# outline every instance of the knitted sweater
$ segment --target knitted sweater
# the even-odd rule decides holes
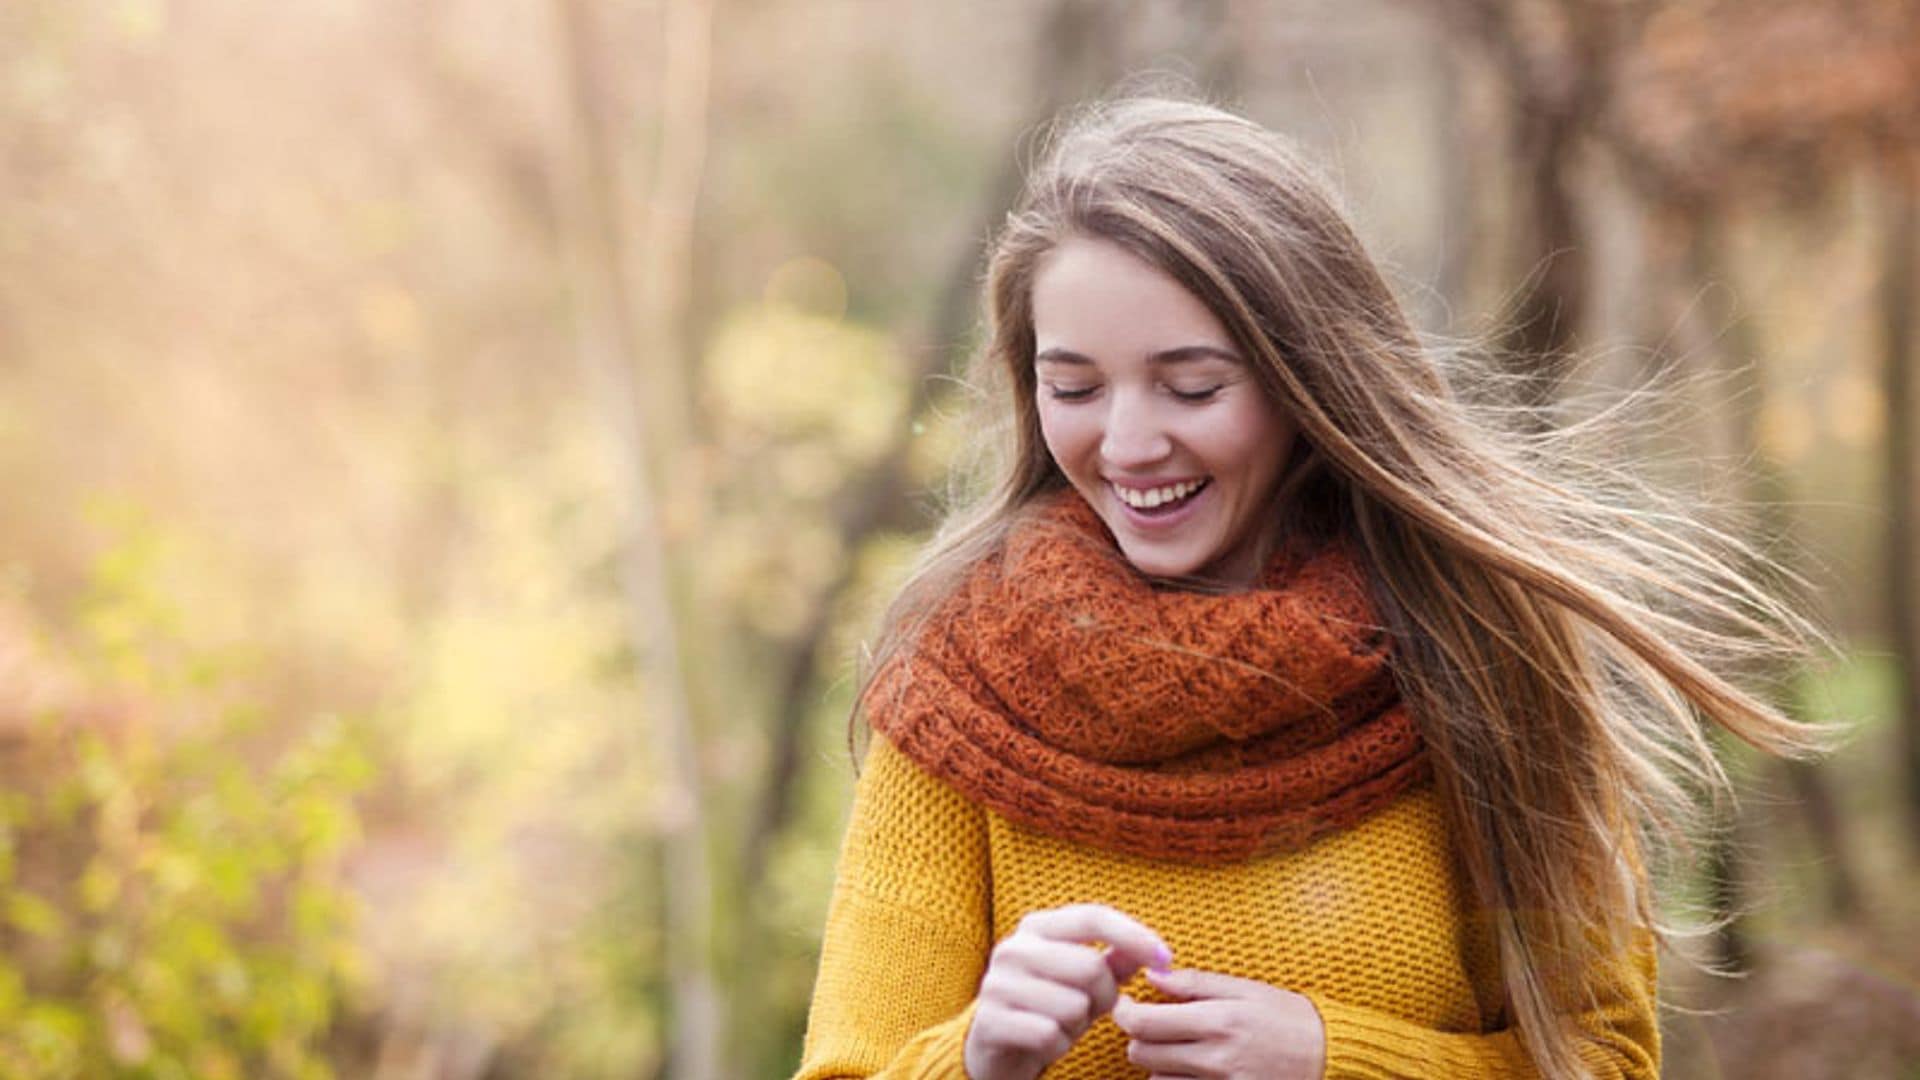
[[[1415,786],[1383,810],[1303,849],[1221,866],[1175,864],[1108,852],[1042,835],[969,802],[876,735],[860,779],[840,857],[798,1080],[834,1077],[964,1078],[963,1048],[989,951],[1027,912],[1079,902],[1107,903],[1155,929],[1174,951],[1174,964],[1260,980],[1307,995],[1326,1024],[1328,1078],[1537,1076],[1521,1043],[1500,1017],[1496,952],[1483,924],[1470,915],[1431,782]],[[1659,1056],[1653,949],[1644,939],[1600,980],[1595,1009],[1574,1018],[1584,1036],[1582,1056],[1596,1077],[1657,1077]],[[1146,1075],[1125,1060],[1126,1036],[1103,1016],[1044,1075],[1069,1080]],[[1122,989],[1137,998],[1157,999],[1141,976]]]

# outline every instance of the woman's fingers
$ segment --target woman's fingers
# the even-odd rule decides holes
[[[1022,918],[1016,930],[993,947],[979,991],[979,1009],[967,1034],[964,1057],[970,1075],[1029,1077],[1065,1053],[1094,1020],[1110,1011],[1118,997],[1118,982],[1143,966],[1167,967],[1172,954],[1158,935],[1127,915],[1105,905],[1083,904],[1034,912]],[[1088,946],[1102,943],[1108,947],[1105,953]]]
[[[1096,904],[1077,904],[1030,913],[1021,920],[1021,927],[1051,940],[1088,944],[1098,941],[1109,946],[1108,967],[1117,978],[1127,978],[1140,967],[1166,968],[1171,962],[1172,953],[1160,936],[1131,917],[1109,906]]]
[[[1115,1002],[1112,1015],[1116,1024],[1133,1039],[1153,1043],[1176,1043],[1209,1038],[1220,1033],[1215,1009],[1203,1002],[1152,1004],[1122,996]]]
[[[1153,977],[1152,982],[1166,993],[1180,983],[1193,999],[1163,1003],[1146,1003],[1122,996],[1111,1013],[1116,1025],[1129,1036],[1128,1059],[1160,1075],[1318,1077],[1325,1071],[1326,1033],[1314,1003],[1302,995],[1258,981],[1217,973],[1181,970],[1174,978]]]
[[[1148,1070],[1156,1076],[1178,1076],[1205,1075],[1211,1072],[1211,1063],[1205,1060],[1212,1051],[1202,1044],[1188,1043],[1154,1043],[1135,1040],[1129,1042],[1125,1056],[1130,1063]]]
[[[997,962],[1011,974],[1020,974],[1061,986],[1081,995],[1082,1006],[1091,1018],[1102,1015],[1111,1007],[1118,994],[1118,984],[1111,974],[1106,958],[1082,944],[1053,941],[1029,935],[1016,935],[1007,939],[995,952]]]
[[[1268,993],[1271,988],[1256,981],[1205,970],[1183,968],[1171,970],[1147,972],[1149,981],[1158,990],[1171,997],[1188,1000],[1249,997]]]
[[[1094,1017],[1102,1015],[1111,1008],[1120,984],[1142,966],[1166,966],[1172,954],[1160,936],[1130,916],[1106,905],[1080,904],[1033,912],[1024,917],[1015,933],[1002,943],[1014,950],[1013,960],[1036,974],[1075,986],[1089,993]],[[1098,941],[1107,945],[1104,955],[1085,947]]]
[[[1076,1037],[1084,1031],[1095,1015],[1091,1010],[1092,997],[1077,987],[1031,975],[1013,974],[997,983],[992,989],[993,999],[1023,1011],[1036,1013],[1054,1021],[1070,1036]]]
[[[984,1057],[1003,1057],[1010,1052],[1031,1057],[1043,1065],[1064,1055],[1071,1047],[1074,1037],[1048,1016],[996,1002],[982,1001],[969,1034],[969,1075],[980,1072],[971,1062],[971,1046],[976,1036],[982,1036]]]

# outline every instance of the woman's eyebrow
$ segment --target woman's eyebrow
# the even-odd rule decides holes
[[[1241,356],[1233,351],[1210,345],[1187,345],[1164,350],[1152,354],[1147,358],[1150,364],[1175,364],[1215,359],[1237,364],[1245,364]],[[1061,347],[1051,347],[1039,352],[1035,358],[1035,365],[1050,363],[1078,366],[1092,366],[1095,362],[1083,354]]]

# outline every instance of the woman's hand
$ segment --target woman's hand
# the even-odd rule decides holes
[[[1321,1080],[1325,1059],[1325,1030],[1317,1011],[1306,997],[1258,981],[1191,969],[1180,969],[1165,973],[1149,971],[1148,980],[1162,993],[1179,1001],[1163,1004],[1151,1004],[1120,997],[1113,1010],[1113,1021],[1130,1036],[1127,1059],[1155,1074],[1226,1080]]]
[[[1124,913],[1105,905],[1083,904],[1033,912],[1023,917],[1015,931],[994,947],[978,993],[976,1011],[965,1042],[964,1065],[971,1080],[1030,1080],[1049,1064],[1065,1054],[1094,1021],[1114,1007],[1120,984],[1142,967],[1168,968],[1172,954],[1158,935]],[[1105,954],[1087,946],[1097,941],[1109,946]]]

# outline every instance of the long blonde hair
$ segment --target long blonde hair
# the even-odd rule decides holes
[[[1578,1034],[1564,1019],[1585,1003],[1598,964],[1660,926],[1644,870],[1646,854],[1682,841],[1699,820],[1700,795],[1725,793],[1729,783],[1705,735],[1712,724],[1771,754],[1806,754],[1821,738],[1734,679],[1804,655],[1823,635],[1753,577],[1750,547],[1606,460],[1607,417],[1559,427],[1520,407],[1487,408],[1489,367],[1423,344],[1320,176],[1286,140],[1236,115],[1203,104],[1148,96],[1102,103],[1081,111],[1054,134],[992,249],[986,294],[990,335],[971,372],[989,422],[979,424],[972,475],[986,480],[964,491],[884,617],[862,681],[903,648],[968,565],[996,549],[1022,507],[1066,482],[1043,445],[1035,402],[1031,284],[1043,257],[1069,235],[1107,239],[1162,269],[1204,302],[1235,338],[1266,390],[1298,424],[1303,439],[1272,511],[1290,527],[1350,534],[1365,545],[1402,692],[1419,715],[1466,880],[1492,921],[1508,1008],[1524,1043],[1547,1076],[1579,1075]]]

